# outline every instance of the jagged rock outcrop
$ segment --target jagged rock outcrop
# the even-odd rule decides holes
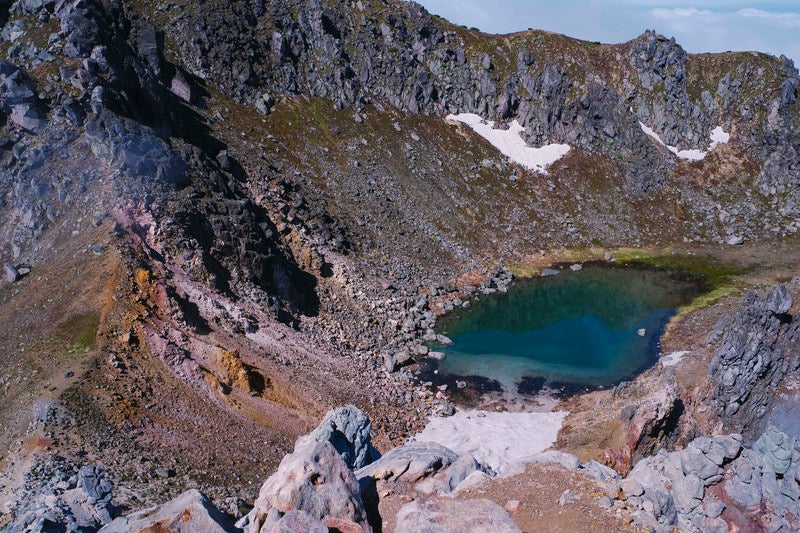
[[[85,465],[79,468],[60,457],[55,457],[50,460],[37,463],[32,470],[27,473],[25,486],[17,495],[16,501],[6,503],[9,512],[4,527],[6,531],[95,531],[105,524],[109,523],[117,512],[111,502],[113,494],[113,487],[106,477],[104,467],[97,465]]]
[[[191,533],[195,532],[220,533],[230,533],[236,530],[233,525],[232,521],[211,503],[208,498],[195,489],[191,489],[166,503],[117,518],[99,530],[103,533],[138,533],[150,531],[167,531],[173,533]]]
[[[322,1],[264,6],[263,10],[237,3],[229,13],[194,14],[194,18],[178,21],[176,31],[185,32],[194,25],[207,33],[187,41],[183,48],[188,67],[203,78],[218,80],[227,89],[247,100],[261,97],[255,87],[261,85],[283,94],[305,93],[335,100],[336,105],[360,108],[369,103],[387,104],[414,113],[474,112],[496,120],[518,117],[531,143],[566,142],[591,151],[620,156],[625,162],[626,181],[631,190],[639,193],[661,186],[674,165],[670,153],[651,143],[638,126],[640,120],[661,134],[666,143],[681,148],[707,148],[711,129],[722,122],[726,127],[740,109],[732,107],[736,97],[761,98],[746,82],[754,77],[750,67],[740,72],[728,72],[719,84],[707,86],[691,79],[686,52],[673,41],[649,31],[631,42],[624,55],[618,53],[614,60],[628,62],[618,81],[592,73],[567,75],[576,65],[568,53],[552,55],[546,47],[536,47],[543,38],[535,34],[492,55],[471,48],[471,40],[432,19],[422,8],[410,2],[388,13],[361,6],[351,12]],[[786,77],[774,113],[794,125],[790,108],[796,91],[797,72],[778,66],[775,74]],[[263,62],[246,64],[232,56],[240,48]],[[222,27],[236,25],[239,37],[218,35]],[[792,128],[781,125],[784,148],[798,141],[785,136]],[[254,32],[263,25],[272,30],[268,38],[259,38]],[[747,144],[756,140],[742,128]],[[230,58],[231,69],[223,67],[222,58]],[[379,25],[370,16],[386,17]],[[700,85],[700,96],[691,94]]]
[[[378,509],[380,494],[395,494],[433,495],[429,511],[437,513],[457,512],[463,504],[451,498],[439,501],[435,495],[449,493],[471,474],[485,471],[471,456],[459,456],[450,449],[434,443],[411,443],[395,448],[378,459],[370,443],[369,420],[362,411],[351,405],[331,411],[311,434],[298,439],[293,453],[285,457],[277,471],[263,484],[253,510],[236,525],[250,532],[269,531],[299,521],[321,522],[341,530],[370,531],[373,526],[379,526],[381,520]],[[481,520],[479,511],[451,522],[452,527],[495,523],[513,523],[499,506],[505,521],[495,509]],[[372,456],[373,460],[354,472],[349,463],[365,460]],[[418,520],[420,514],[410,509],[411,520]]]
[[[371,438],[371,424],[365,413],[353,405],[349,405],[328,412],[322,421],[309,436],[320,442],[330,442],[344,460],[348,467],[354,470],[364,467],[381,457],[379,453],[372,445]]]
[[[785,285],[776,285],[763,297],[752,291],[745,296],[739,309],[731,316],[723,316],[710,336],[711,341],[722,333],[722,340],[708,368],[708,375],[713,387],[713,405],[727,429],[755,436],[764,428],[760,420],[767,411],[784,376],[800,368],[800,359],[797,355],[797,350],[800,345],[800,322],[788,313],[793,305],[792,298]]]
[[[732,529],[783,532],[796,531],[800,524],[800,469],[800,441],[770,426],[750,447],[743,446],[742,434],[735,434],[696,438],[681,450],[670,452],[663,450],[640,460],[625,478],[597,463],[581,464],[577,458],[568,454],[547,452],[536,458],[542,462],[553,462],[593,477],[606,491],[606,506],[630,511],[636,525],[646,531],[667,532],[676,526],[687,532],[726,532]]]

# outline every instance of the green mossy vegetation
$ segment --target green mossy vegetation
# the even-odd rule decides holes
[[[82,354],[94,348],[95,344],[97,331],[99,324],[99,316],[91,314],[79,314],[71,317],[64,322],[59,328],[58,335],[66,344],[66,349],[69,354]]]
[[[678,310],[678,317],[682,316],[691,311],[712,305],[724,297],[741,293],[745,287],[736,277],[747,272],[747,269],[734,267],[723,264],[711,257],[698,255],[652,255],[645,251],[626,250],[619,255],[613,254],[619,264],[644,265],[655,268],[676,270],[689,275],[701,277],[706,286],[706,290],[692,301]]]

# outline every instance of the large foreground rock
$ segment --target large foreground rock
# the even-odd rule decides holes
[[[253,510],[236,525],[251,533],[268,532],[290,511],[303,511],[316,520],[324,521],[329,526],[340,530],[371,531],[356,479],[349,467],[331,443],[326,441],[320,442],[310,435],[299,438],[293,453],[285,456],[276,472],[270,476],[261,488]]]
[[[395,533],[414,533],[425,532],[448,533],[482,533],[486,532],[499,533],[517,533],[522,531],[502,507],[486,499],[469,500],[438,496],[422,497],[403,506],[398,513]]]
[[[192,533],[198,532],[211,533],[229,533],[236,530],[231,520],[216,508],[207,497],[194,488],[183,493],[176,498],[166,503],[117,518],[100,530],[103,533],[147,533],[151,532]]]

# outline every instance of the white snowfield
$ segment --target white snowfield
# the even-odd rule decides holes
[[[643,132],[671,151],[677,156],[688,161],[698,161],[704,159],[705,156],[719,144],[727,144],[730,139],[730,134],[724,131],[721,126],[714,127],[709,136],[711,142],[707,151],[699,150],[701,149],[679,150],[675,146],[666,145],[657,133],[652,129],[640,121],[639,124]]]
[[[564,411],[550,412],[496,412],[476,410],[457,410],[455,415],[448,417],[431,417],[423,431],[411,439],[418,442],[435,442],[449,448],[460,455],[471,454],[480,463],[491,468],[499,475],[506,475],[518,472],[536,455],[552,446],[568,412]]]
[[[548,167],[567,153],[570,149],[569,144],[550,144],[537,148],[528,145],[520,135],[524,129],[516,119],[511,122],[508,129],[496,128],[494,121],[488,121],[476,114],[468,113],[463,113],[456,115],[447,115],[446,120],[458,121],[468,125],[477,133],[488,141],[507,157],[524,167],[537,172],[545,173]]]

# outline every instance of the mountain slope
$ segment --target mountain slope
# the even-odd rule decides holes
[[[767,239],[794,233],[800,223],[798,73],[790,61],[754,53],[688,55],[675,42],[650,31],[622,45],[599,45],[538,30],[496,37],[459,28],[408,1],[321,1],[147,2],[108,0],[19,0],[0,10],[0,256],[9,280],[0,286],[4,380],[2,412],[6,510],[29,462],[54,450],[73,463],[102,462],[118,490],[117,504],[130,507],[179,490],[173,476],[199,486],[236,513],[237,499],[252,499],[256,484],[321,413],[335,405],[351,401],[371,414],[379,446],[400,441],[422,425],[427,414],[450,406],[407,371],[392,373],[397,355],[416,346],[434,319],[436,300],[495,278],[487,267],[525,265],[560,248],[724,243]],[[572,148],[544,174],[512,162],[466,125],[445,117],[470,112],[503,125],[517,119],[529,144],[567,143]],[[64,416],[40,416],[34,406],[40,397],[63,405]],[[711,148],[711,134],[718,127],[731,138]],[[707,152],[700,161],[681,158],[681,149]]]

